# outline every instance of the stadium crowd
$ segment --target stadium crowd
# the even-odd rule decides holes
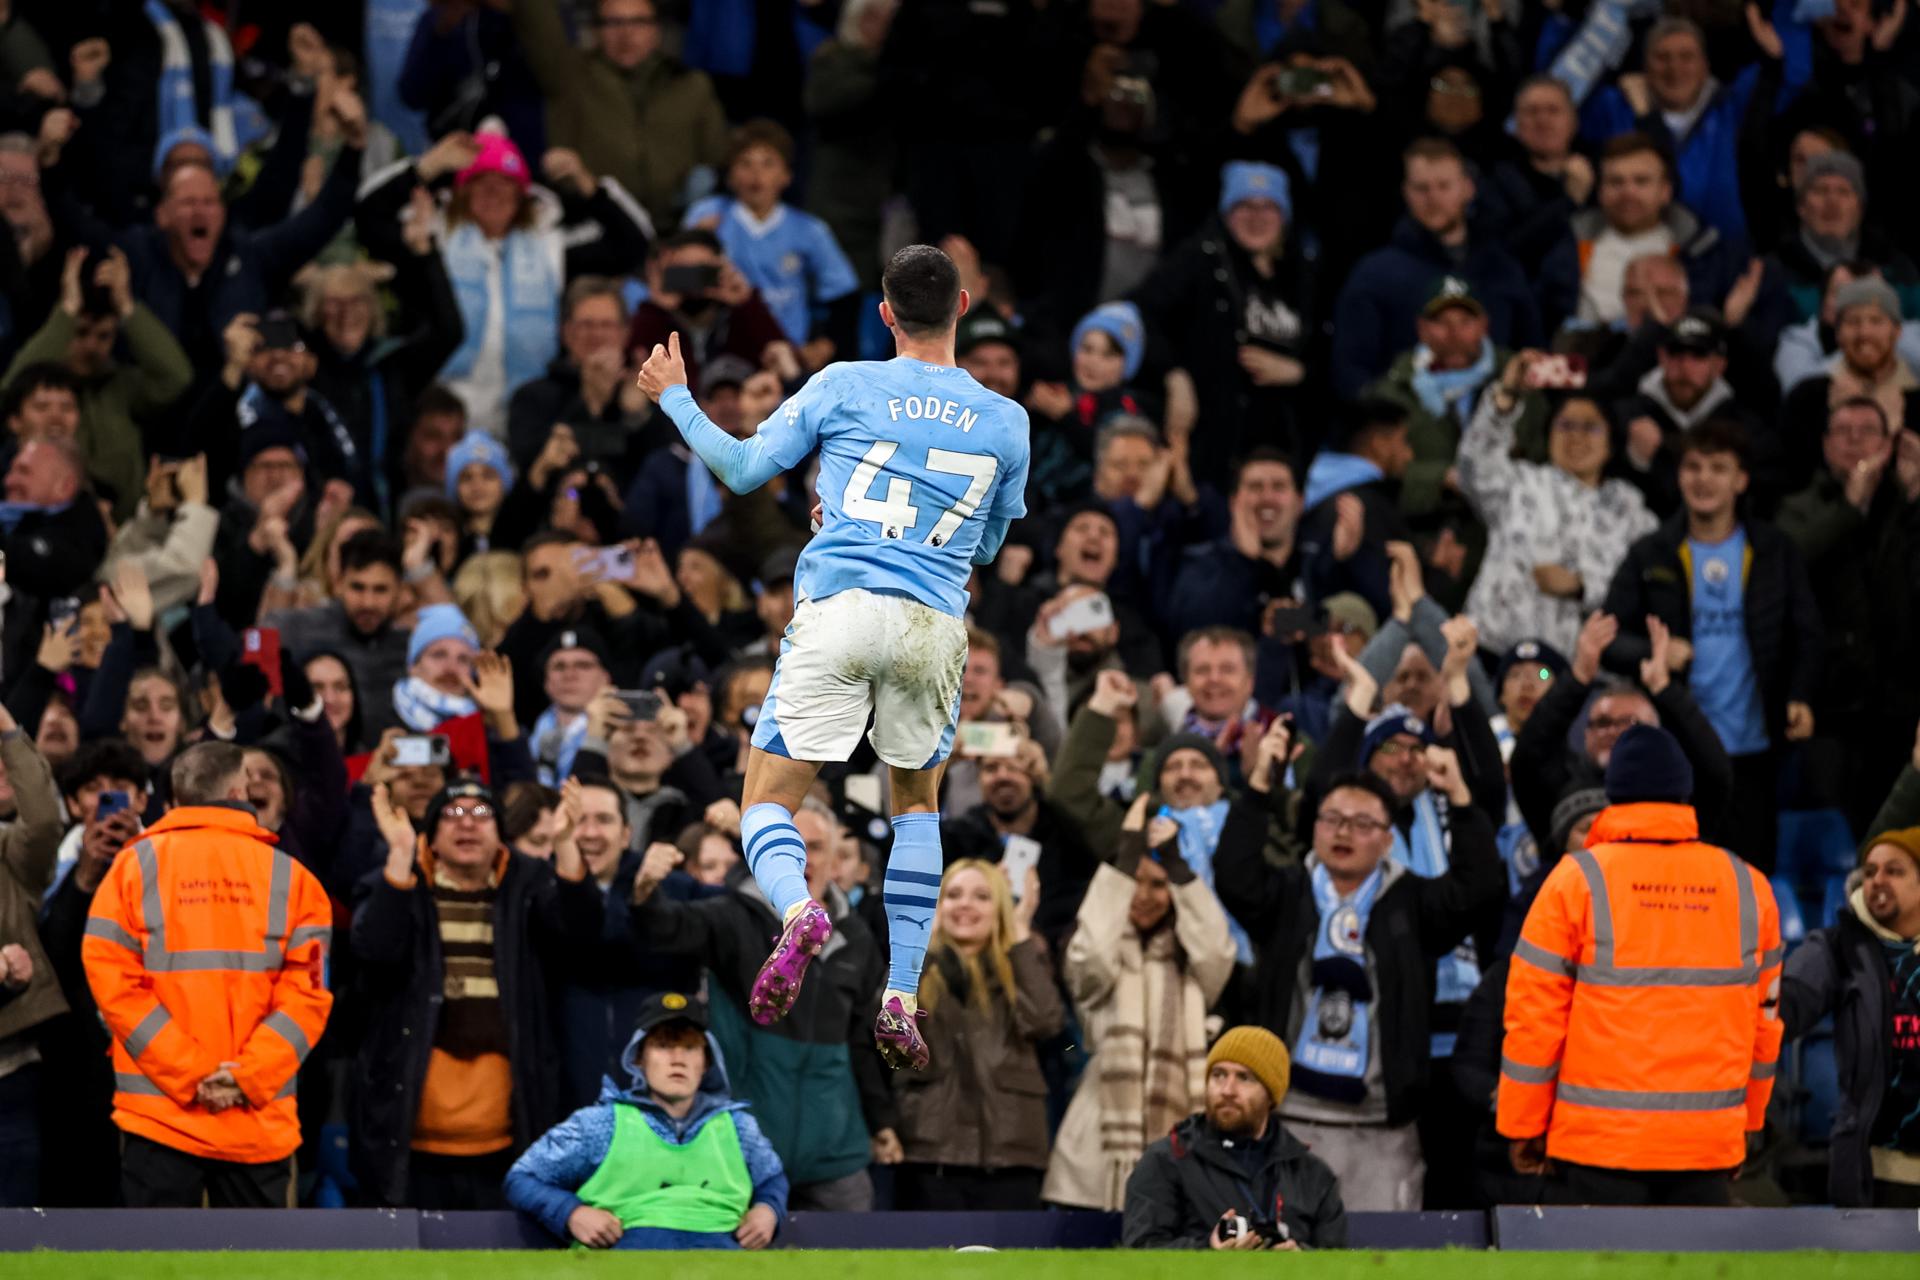
[[[0,0],[0,568],[0,1205],[512,1205],[583,1244],[766,1246],[792,1209],[1124,1209],[1129,1244],[1298,1249],[1345,1243],[1345,1211],[1573,1202],[1920,1204],[1920,89],[1920,27],[1900,0],[362,0]],[[941,808],[945,871],[922,990],[932,1065],[889,1072],[870,1035],[886,968],[884,771],[867,748],[827,772],[796,820],[834,936],[786,1021],[756,1027],[745,997],[780,921],[740,860],[740,775],[788,622],[815,495],[808,465],[747,496],[721,486],[634,381],[649,350],[678,333],[700,408],[743,438],[830,361],[892,357],[875,305],[888,254],[916,240],[944,248],[969,293],[957,362],[1031,417],[1030,514],[970,586],[969,656]],[[1809,1144],[1800,1042],[1827,1046],[1833,1115]]]

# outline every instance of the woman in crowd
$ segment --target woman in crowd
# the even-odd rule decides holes
[[[1060,1030],[1065,1018],[1050,961],[1031,928],[1040,898],[1037,871],[1030,870],[1018,907],[998,866],[975,859],[961,859],[946,869],[919,994],[931,1060],[926,1070],[895,1075],[901,1113],[898,1134],[905,1156],[896,1173],[896,1207],[905,1210],[1018,1210],[1039,1208],[1042,1176],[1047,1160],[1045,1089],[1035,1046]]]

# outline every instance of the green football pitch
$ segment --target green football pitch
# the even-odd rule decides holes
[[[531,1252],[39,1253],[10,1255],[0,1267],[7,1280],[258,1280],[259,1276],[347,1278],[351,1280],[569,1280],[574,1277],[665,1277],[669,1280],[792,1280],[796,1277],[830,1277],[834,1280],[967,1280],[1016,1276],[1023,1280],[1137,1280],[1180,1275],[1271,1277],[1277,1268],[1319,1280],[1611,1280],[1628,1277],[1676,1280],[1880,1280],[1912,1272],[1913,1255],[1800,1252],[1779,1254],[1540,1254],[1481,1252],[1361,1252],[1279,1257],[1148,1253],[1031,1251],[965,1255],[948,1252],[808,1251],[743,1255],[618,1253],[594,1255]]]

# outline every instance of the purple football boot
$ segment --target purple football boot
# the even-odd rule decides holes
[[[826,911],[818,902],[809,899],[786,925],[772,953],[760,969],[750,993],[748,1012],[755,1023],[763,1026],[772,1024],[790,1011],[797,997],[808,966],[832,937],[833,927]]]
[[[884,1061],[892,1068],[908,1067],[916,1071],[924,1070],[930,1061],[930,1051],[918,1025],[928,1015],[922,1010],[908,1017],[898,996],[888,997],[875,1022],[875,1041]]]

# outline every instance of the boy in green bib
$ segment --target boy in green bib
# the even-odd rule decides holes
[[[634,1035],[621,1058],[633,1081],[625,1090],[608,1078],[597,1104],[580,1110],[541,1137],[516,1162],[506,1177],[506,1199],[559,1237],[591,1248],[758,1249],[770,1243],[785,1214],[789,1185],[780,1161],[745,1104],[731,1099],[723,1061],[708,1029],[707,1009],[698,999],[671,992],[654,996],[641,1008]]]

